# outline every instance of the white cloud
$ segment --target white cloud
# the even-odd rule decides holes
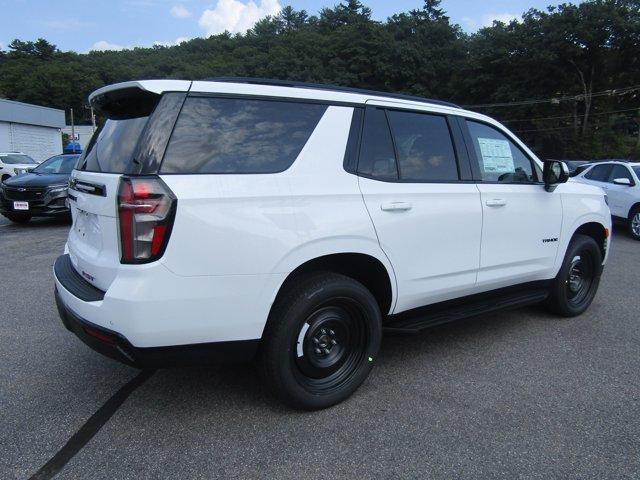
[[[96,42],[91,47],[90,51],[118,51],[127,49],[131,49],[134,47],[128,46],[124,46],[116,44],[110,43],[104,40]]]
[[[179,37],[174,41],[156,41],[152,44],[154,45],[158,45],[168,47],[179,45],[184,42],[186,42],[192,39],[192,37]]]
[[[214,9],[208,9],[204,11],[199,20],[199,25],[206,30],[208,36],[222,33],[226,31],[233,33],[243,33],[252,27],[259,20],[269,15],[277,15],[282,8],[278,0],[260,0],[259,6],[252,0],[245,3],[238,0],[218,0]]]
[[[187,18],[191,16],[191,12],[182,4],[177,4],[171,8],[170,13],[173,17],[181,19]]]
[[[498,21],[507,24],[513,20],[519,21],[520,17],[515,14],[505,12],[503,13],[488,13],[481,16],[480,19],[468,17],[463,17],[462,21],[466,26],[469,31],[475,31],[481,28],[492,26],[494,21]]]
[[[482,16],[482,26],[485,27],[492,26],[494,21],[498,21],[507,24],[514,20],[518,20],[519,16],[515,14],[504,12],[506,13],[489,13]]]

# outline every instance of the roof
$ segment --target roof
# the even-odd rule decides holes
[[[406,105],[421,106],[430,105],[460,111],[461,107],[448,102],[407,95],[331,85],[241,77],[221,77],[202,80],[191,81],[183,80],[145,80],[124,82],[103,87],[90,94],[89,101],[93,103],[97,98],[112,91],[125,89],[136,88],[158,94],[171,91],[188,91],[193,92],[253,95],[295,98],[333,102],[363,104],[373,101],[389,101]]]
[[[0,99],[0,121],[56,128],[61,128],[65,126],[65,113],[63,110],[8,100]]]

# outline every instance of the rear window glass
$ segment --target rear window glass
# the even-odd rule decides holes
[[[365,124],[358,167],[358,172],[371,177],[382,180],[394,180],[398,178],[397,173],[396,161],[394,147],[387,120],[384,109],[368,109],[365,115]]]
[[[326,110],[325,105],[278,101],[201,97],[189,97],[185,102],[176,124],[161,167],[161,173],[208,173],[212,174],[253,173],[273,173],[283,171],[290,167],[299,154]]]
[[[459,180],[457,162],[446,118],[441,116],[418,113],[397,111],[388,111],[389,120],[394,137],[397,153],[400,178],[409,181],[440,181]]]
[[[111,173],[123,173],[129,171],[134,151],[140,136],[148,120],[147,116],[118,120],[109,119],[96,131],[88,145],[85,152],[78,162],[78,169],[87,171]]]

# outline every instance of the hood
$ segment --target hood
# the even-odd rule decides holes
[[[41,188],[56,185],[60,185],[68,183],[70,174],[43,174],[27,173],[12,177],[12,178],[5,180],[4,184],[11,187],[37,187]]]

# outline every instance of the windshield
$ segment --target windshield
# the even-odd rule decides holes
[[[78,162],[78,170],[109,173],[124,173],[132,160],[134,150],[143,129],[149,117],[141,117],[119,120],[109,119],[95,132],[88,145],[84,154]]]
[[[33,169],[33,172],[41,174],[70,174],[72,171],[80,155],[58,155],[48,159],[37,167]]]
[[[37,164],[37,162],[30,157],[26,155],[22,154],[0,154],[0,162],[3,162],[5,164]]]
[[[635,166],[633,167],[632,167],[637,177],[640,179],[640,166]]]

